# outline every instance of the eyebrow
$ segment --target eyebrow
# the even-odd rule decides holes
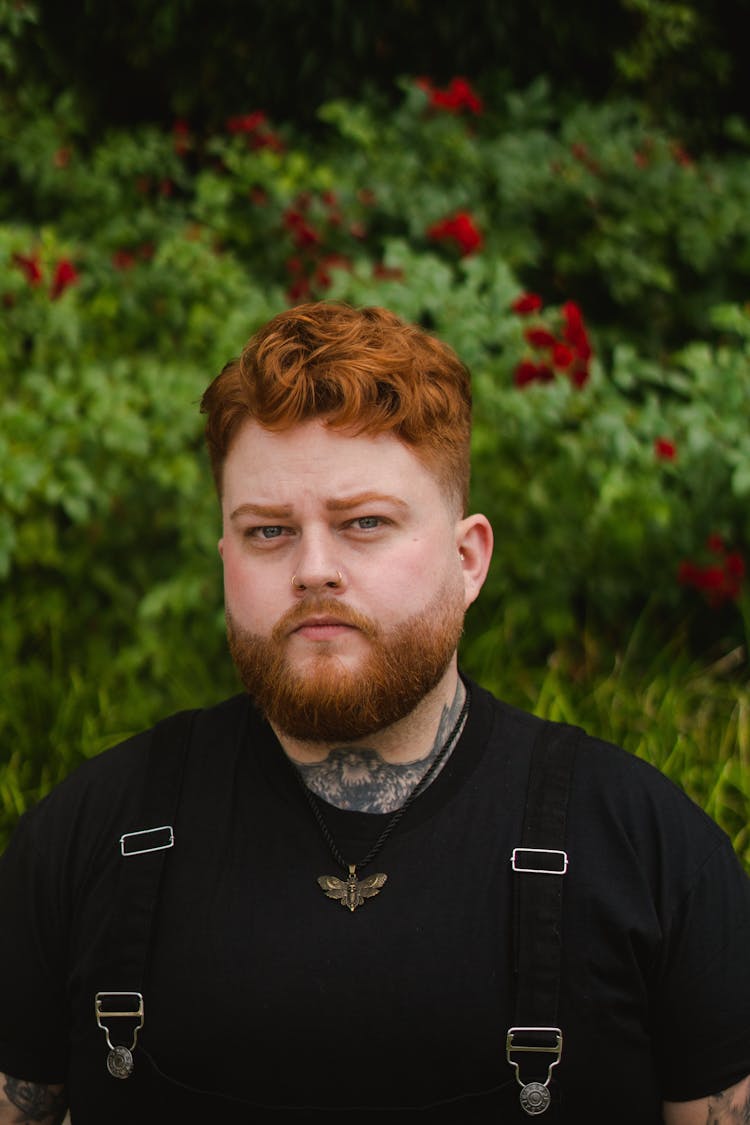
[[[325,506],[328,511],[335,512],[347,511],[366,504],[377,503],[387,503],[403,510],[408,509],[408,504],[400,498],[390,494],[384,494],[373,491],[368,491],[337,499],[333,498],[326,501]],[[248,502],[240,505],[230,513],[230,519],[234,520],[247,515],[270,519],[290,519],[294,511],[290,505],[266,505]]]

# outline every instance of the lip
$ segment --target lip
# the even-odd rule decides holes
[[[345,621],[337,617],[328,615],[312,616],[306,618],[291,631],[291,635],[301,635],[309,639],[329,639],[339,635],[345,631],[351,631],[354,627]]]

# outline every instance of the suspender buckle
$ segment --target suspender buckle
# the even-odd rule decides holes
[[[568,853],[563,850],[517,847],[513,849],[511,859],[512,869],[516,872],[562,875],[566,874],[568,867]]]
[[[521,1106],[528,1115],[538,1115],[546,1111],[551,1101],[551,1096],[548,1088],[553,1069],[561,1060],[563,1038],[561,1029],[554,1027],[513,1027],[508,1030],[506,1038],[506,1057],[509,1064],[514,1068],[517,1082],[521,1088],[519,1098]],[[540,1054],[553,1055],[551,1061],[547,1061],[547,1075],[544,1083],[536,1080],[524,1082],[520,1072],[521,1061],[512,1056],[519,1054]]]
[[[174,846],[174,833],[172,825],[163,825],[159,827],[122,834],[119,841],[122,856],[129,856],[164,850]]]
[[[142,993],[137,992],[97,992],[95,998],[95,1011],[97,1026],[104,1032],[109,1052],[107,1059],[107,1069],[114,1078],[126,1079],[132,1073],[134,1066],[132,1053],[135,1049],[138,1033],[144,1025],[144,1005]],[[132,1032],[132,1040],[130,1047],[112,1044],[108,1020],[126,1019],[134,1024]]]

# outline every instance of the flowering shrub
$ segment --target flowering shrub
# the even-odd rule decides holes
[[[558,316],[559,323],[553,332],[544,322],[537,319],[524,328],[523,335],[532,352],[532,358],[526,357],[519,362],[514,373],[514,382],[519,388],[534,382],[550,382],[559,374],[565,375],[575,387],[582,388],[589,379],[592,348],[581,310],[575,302],[568,301],[563,304]],[[533,313],[541,313],[543,302],[537,295],[523,294],[511,304],[511,310],[527,318]]]
[[[249,106],[204,134],[182,118],[166,129],[113,130],[92,146],[81,135],[74,103],[0,97],[10,140],[0,155],[8,220],[0,224],[0,576],[0,665],[10,671],[0,709],[0,737],[24,763],[4,804],[17,810],[53,778],[38,749],[52,739],[59,749],[58,775],[110,737],[183,705],[218,697],[235,685],[225,652],[215,503],[203,454],[197,403],[206,384],[258,325],[287,304],[321,296],[381,305],[427,326],[453,345],[474,372],[473,509],[485,511],[496,529],[495,558],[483,596],[481,620],[470,612],[461,654],[467,671],[479,673],[512,651],[518,659],[541,659],[588,627],[617,646],[625,624],[649,605],[659,628],[670,634],[696,619],[696,646],[742,644],[749,601],[743,563],[750,543],[750,315],[746,306],[750,217],[748,161],[685,163],[662,134],[649,132],[630,111],[582,108],[552,127],[543,89],[519,95],[498,107],[479,102],[459,79],[441,90],[407,79],[400,108],[384,119],[371,104],[330,103],[319,112],[327,131],[313,142]],[[682,343],[673,305],[706,327]],[[732,546],[704,558],[709,534]],[[85,717],[95,711],[101,724],[89,731]]]

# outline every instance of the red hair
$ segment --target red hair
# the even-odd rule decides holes
[[[284,430],[317,417],[330,426],[375,435],[389,432],[410,447],[465,513],[468,502],[471,416],[470,373],[452,349],[420,327],[403,321],[386,309],[375,307],[355,308],[344,303],[320,301],[297,305],[273,317],[250,338],[239,358],[229,362],[204,392],[200,410],[207,415],[205,434],[214,477],[220,493],[223,465],[233,440],[243,423],[251,419],[270,430]]]

